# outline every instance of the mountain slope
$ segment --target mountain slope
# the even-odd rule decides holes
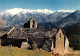
[[[57,22],[57,26],[62,27],[68,26],[76,23],[80,22],[80,10],[78,10],[72,13],[66,17]]]
[[[66,33],[66,34],[68,37],[70,42],[70,46],[73,47],[73,48],[78,50],[79,49],[80,51],[80,44],[77,43],[80,43],[80,23],[75,23],[77,24],[74,24],[65,28],[64,29]]]

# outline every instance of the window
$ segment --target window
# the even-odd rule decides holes
[[[33,22],[32,28],[36,27],[35,26],[35,21],[33,19],[33,21],[32,24]]]
[[[61,38],[61,34],[60,32],[60,36]]]

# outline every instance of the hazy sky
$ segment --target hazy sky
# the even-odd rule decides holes
[[[64,9],[65,10],[80,10],[80,0],[0,0],[0,11],[2,11],[8,9],[17,8],[30,9],[47,9],[54,10],[55,11]]]

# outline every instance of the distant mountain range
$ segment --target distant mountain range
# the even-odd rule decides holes
[[[69,26],[80,22],[80,10],[76,10],[75,12],[69,14],[65,17],[63,17],[63,18],[59,20],[54,23],[53,22],[49,22],[42,25],[40,23],[40,27],[41,26],[48,24],[46,25],[49,26],[53,28],[55,26],[61,28],[68,27]],[[53,25],[54,25],[54,26],[53,27]]]
[[[78,23],[80,22],[80,10],[78,10],[74,12],[65,17],[57,22],[56,25],[60,27],[65,27],[73,24]]]
[[[18,26],[22,25],[26,22],[28,22],[26,21],[33,17],[34,18],[39,22],[37,23],[49,23],[47,22],[55,23],[67,16],[71,13],[73,12],[65,11],[67,12],[63,11],[59,11],[57,12],[46,9],[40,10],[42,9],[35,10],[23,9],[17,8],[13,8],[15,9],[6,10],[0,13],[0,19],[1,19],[6,22],[6,25],[9,26]]]
[[[73,24],[80,22],[80,10],[76,10],[75,12],[71,11],[72,12],[68,11],[64,11],[66,10],[60,11],[62,10],[57,11],[57,12],[46,9],[40,10],[42,9],[33,10],[27,9],[13,8],[15,9],[6,10],[0,13],[0,19],[1,19],[6,22],[6,25],[9,26],[21,26],[31,18],[33,18],[31,17],[35,18],[38,22],[39,27],[46,27],[45,25],[47,24],[47,27],[55,27],[55,26],[58,27],[66,27]]]

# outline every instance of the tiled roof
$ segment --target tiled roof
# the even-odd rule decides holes
[[[35,29],[25,28],[15,27],[10,31],[8,33],[8,38],[23,39],[32,38],[47,38],[54,37],[56,35],[57,29]]]

